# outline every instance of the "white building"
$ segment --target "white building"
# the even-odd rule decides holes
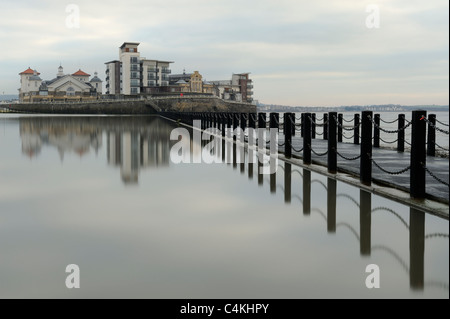
[[[106,94],[112,94],[135,95],[146,92],[150,92],[152,88],[165,87],[169,85],[169,77],[170,71],[169,66],[172,61],[163,61],[141,58],[138,49],[140,43],[134,42],[124,42],[119,49],[119,60],[114,60],[106,63]]]
[[[90,74],[85,73],[80,69],[76,72],[72,74],[64,74],[62,66],[58,66],[58,71],[55,78],[51,80],[44,81],[39,77],[40,73],[30,68],[20,73],[21,88],[19,90],[19,98],[21,102],[26,101],[34,102],[39,101],[72,100],[86,100],[95,99],[102,94],[102,82],[98,77],[96,71],[94,77],[89,80]]]

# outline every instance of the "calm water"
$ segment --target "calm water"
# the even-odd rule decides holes
[[[2,114],[0,122],[0,297],[58,297],[233,298],[449,298],[449,226],[447,221],[300,168],[280,162],[276,175],[257,175],[257,164],[175,164],[170,161],[169,152],[174,142],[168,138],[174,124],[155,117],[51,117]],[[80,268],[81,288],[69,290],[65,285],[67,264],[77,264]],[[380,289],[368,289],[365,284],[368,264],[377,264],[380,270]]]

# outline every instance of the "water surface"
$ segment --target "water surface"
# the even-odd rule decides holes
[[[78,117],[1,114],[0,120],[0,297],[50,298],[106,297],[145,298],[448,298],[449,251],[448,238],[448,221],[372,194],[301,168],[280,162],[276,175],[258,175],[257,164],[173,164],[168,153],[175,142],[168,137],[175,124],[155,117]],[[69,290],[65,285],[67,264],[78,264],[81,272],[81,288]],[[365,283],[369,263],[380,267],[380,289],[368,289]]]

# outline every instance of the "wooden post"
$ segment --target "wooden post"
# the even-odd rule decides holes
[[[303,163],[308,165],[311,164],[311,120],[310,122],[311,117],[311,113],[303,113],[304,115],[303,122],[304,124],[302,125],[304,129],[303,136]]]
[[[359,131],[360,127],[360,116],[359,114],[355,114],[354,117],[354,126],[355,124],[354,131],[354,143],[355,145],[359,145],[359,140],[360,136]]]
[[[361,149],[360,166],[360,181],[364,184],[371,185],[372,169],[372,160],[371,162],[372,154],[372,123],[371,119],[373,114],[372,111],[362,111],[361,127]]]
[[[429,114],[428,119],[428,127],[427,146],[427,155],[430,156],[435,156],[435,149],[436,131],[435,127],[436,123],[436,115],[434,114]]]
[[[328,172],[332,173],[336,173],[337,171],[337,154],[335,150],[337,149],[337,129],[337,122],[336,124],[337,118],[337,112],[329,112],[328,121]]]
[[[338,115],[338,124],[339,124],[337,128],[338,132],[338,142],[342,142],[343,140],[343,114],[341,113],[339,114]]]
[[[397,147],[397,151],[400,152],[404,152],[405,134],[404,129],[402,129],[405,125],[405,114],[399,114],[398,117],[398,128]]]
[[[380,124],[380,114],[375,114],[374,121],[375,122],[374,129],[374,134],[373,147],[379,148],[380,146],[380,128],[379,130]]]
[[[419,199],[425,199],[425,187],[426,181],[425,177],[426,155],[426,144],[425,140],[426,134],[426,123],[424,119],[426,118],[426,110],[418,110],[412,112],[412,128],[411,157],[410,163],[411,167],[410,178],[410,193],[411,197]]]

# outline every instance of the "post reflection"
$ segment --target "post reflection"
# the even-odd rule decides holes
[[[276,174],[270,174],[268,191],[274,194],[278,188],[284,192],[284,205],[301,205],[303,210],[303,216],[309,216],[313,210],[319,212],[326,221],[327,234],[335,234],[338,226],[346,226],[355,236],[359,243],[359,253],[362,258],[371,257],[372,251],[376,250],[381,251],[409,273],[410,290],[423,290],[427,286],[424,280],[425,248],[425,213],[410,207],[410,225],[406,223],[398,213],[387,207],[372,207],[372,193],[359,189],[359,201],[348,194],[337,194],[337,181],[332,178],[327,178],[326,186],[322,181],[312,178],[312,172],[305,168],[301,172],[290,163],[284,163],[279,167],[283,170],[284,184],[276,183]],[[409,228],[409,251],[410,255],[409,266],[402,259],[395,249],[386,245],[372,245],[372,214],[377,211],[384,211],[394,218],[398,218]],[[354,217],[359,219],[359,232],[348,223],[342,222],[337,223],[338,212],[337,197],[343,197],[358,208],[359,214]],[[320,206],[323,194],[317,194],[311,199],[311,186],[314,182],[319,184],[326,194],[327,201],[326,205],[327,211],[325,215],[316,205]],[[249,175],[250,180],[256,173],[259,186],[263,186],[264,175],[258,170]],[[302,197],[296,193],[298,179],[292,179],[296,172],[301,179],[302,191]],[[448,290],[448,283],[438,282],[432,282],[432,286],[438,286]],[[439,236],[448,238],[448,234],[431,234],[430,238]],[[294,197],[300,201],[291,202]],[[258,159],[258,167],[263,166]],[[252,166],[249,162],[248,166],[250,171]]]
[[[410,285],[411,289],[416,290],[424,290],[424,265],[425,243],[425,214],[417,209],[411,208],[410,211],[410,243],[409,247],[410,251]]]
[[[325,220],[328,234],[333,234],[342,229],[338,226],[346,226],[359,242],[359,256],[372,258],[375,250],[385,253],[407,271],[411,290],[424,290],[427,286],[425,280],[425,240],[432,237],[425,234],[425,214],[421,211],[411,208],[408,223],[392,209],[384,207],[372,207],[372,193],[359,189],[359,200],[347,194],[337,194],[338,185],[336,179],[328,178],[325,184],[319,177],[315,177],[307,168],[301,169],[291,164],[282,162],[278,163],[270,156],[271,175],[263,175],[263,167],[262,154],[251,149],[240,153],[240,148],[231,138],[226,140],[219,138],[212,152],[220,162],[231,163],[234,171],[240,165],[239,173],[245,173],[246,167],[249,180],[256,180],[260,191],[267,191],[278,196],[285,205],[291,205],[307,216],[314,212],[319,212]],[[103,133],[106,138],[106,160],[108,165],[119,168],[121,178],[124,184],[138,184],[140,171],[145,168],[170,166],[170,150],[175,142],[170,140],[170,132],[177,126],[171,122],[151,117],[69,117],[43,117],[31,118],[23,117],[19,119],[23,154],[31,158],[39,156],[46,147],[57,149],[61,160],[70,155],[83,157],[90,152],[98,153],[103,147]],[[409,238],[409,266],[390,245],[373,245],[372,213],[383,210],[391,218],[398,218],[407,227]],[[359,208],[353,217],[356,225],[359,221],[359,231],[349,223],[337,222],[341,212],[337,200],[340,196],[349,199],[349,205],[355,205]],[[190,144],[192,155],[201,158],[202,148],[210,141],[204,140],[200,142],[193,140]],[[274,165],[280,165],[284,172],[277,175]],[[322,213],[321,208],[325,208],[325,195],[327,213]],[[313,183],[320,186],[312,192]],[[255,155],[256,162],[248,161]],[[448,291],[448,283],[441,283],[445,287]],[[276,191],[279,187],[282,193]]]

